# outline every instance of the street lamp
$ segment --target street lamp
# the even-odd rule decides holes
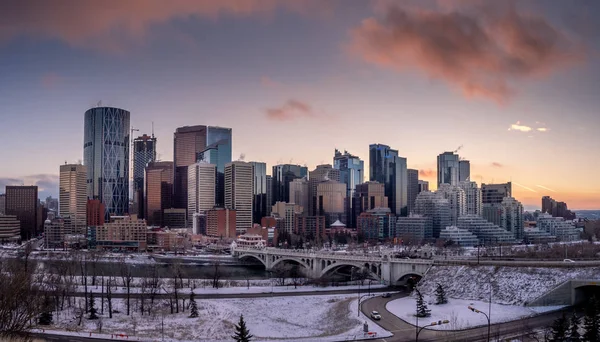
[[[486,313],[475,308],[471,306],[468,306],[468,310],[469,309],[474,312],[477,313],[483,314],[486,318],[488,322],[488,332],[487,341],[489,342],[490,340],[490,332],[491,322],[489,317]]]
[[[414,341],[418,342],[418,337],[421,331],[426,328],[428,327],[441,325],[446,324],[450,323],[449,322],[448,320],[439,320],[441,321],[433,322],[420,328],[419,329],[417,324],[417,327],[416,340]],[[418,316],[417,317],[418,319]]]
[[[358,300],[358,312],[357,316],[360,317],[360,310],[361,306],[360,305],[362,298],[371,296],[375,296],[370,294],[366,294],[361,296],[360,296]]]

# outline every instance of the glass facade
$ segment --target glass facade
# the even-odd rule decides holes
[[[267,186],[266,163],[260,162],[250,162],[253,168],[253,223],[261,224],[261,218],[267,216]]]
[[[148,225],[152,225],[163,226],[163,210],[172,207],[173,203],[172,192],[173,194],[173,162],[150,162],[146,168],[144,183],[145,193],[145,215]]]
[[[384,184],[385,190],[385,194],[388,198],[388,204],[393,213],[399,216],[407,216],[408,212],[408,200],[407,189],[408,185],[407,172],[407,159],[399,156],[397,150],[390,149],[389,145],[373,144],[370,147],[370,180],[379,182]]]
[[[355,218],[357,214],[354,209],[352,200],[355,196],[356,188],[358,184],[362,184],[364,181],[364,162],[358,157],[351,154],[346,151],[343,154],[338,150],[336,148],[333,163],[334,161],[334,168],[340,170],[340,181],[346,184],[347,190],[346,196],[348,200],[346,209],[347,217],[345,220],[347,227],[356,227]]]
[[[95,107],[85,112],[84,133],[84,164],[87,169],[87,193],[88,199],[99,199],[105,206],[105,216],[111,215],[123,215],[129,212],[129,180],[130,112],[122,109],[109,107]]]
[[[272,167],[273,187],[273,194],[271,202],[269,205],[274,205],[278,201],[285,202],[289,201],[289,183],[295,179],[305,177],[308,175],[308,168],[299,165],[285,164],[277,165]]]
[[[438,188],[442,184],[448,184],[452,185],[457,186],[459,181],[459,155],[452,152],[445,152],[439,155],[437,159],[438,164],[437,166],[438,178],[437,176],[438,184]]]
[[[145,169],[148,163],[156,161],[156,138],[145,134],[135,139],[134,138],[133,149],[133,196],[134,194],[133,200],[137,205],[138,211],[137,213],[139,218],[144,218],[145,210],[143,206],[144,202],[144,193],[143,195]]]

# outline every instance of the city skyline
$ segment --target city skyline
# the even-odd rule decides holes
[[[301,5],[286,5],[273,1],[249,1],[241,8],[232,1],[167,4],[151,1],[145,14],[130,14],[133,1],[116,7],[93,26],[72,19],[76,17],[89,18],[95,4],[53,6],[54,16],[46,21],[35,21],[46,6],[36,1],[24,1],[28,10],[18,11],[19,3],[0,4],[1,13],[21,13],[8,19],[12,29],[0,32],[0,45],[6,53],[0,56],[0,74],[7,75],[0,83],[3,124],[14,128],[0,136],[4,163],[0,175],[0,187],[17,184],[39,185],[39,197],[58,196],[59,165],[83,160],[84,112],[98,103],[128,110],[137,135],[150,134],[154,122],[158,160],[173,161],[173,134],[177,127],[199,125],[230,127],[233,133],[232,161],[244,153],[246,161],[267,162],[267,170],[280,163],[307,164],[310,171],[320,164],[333,164],[334,149],[346,150],[366,161],[364,179],[369,180],[369,144],[385,144],[396,150],[434,191],[437,183],[436,156],[453,150],[471,162],[471,179],[479,184],[513,182],[513,195],[528,208],[540,208],[542,195],[569,203],[569,209],[600,209],[600,180],[594,175],[600,164],[595,156],[600,149],[597,85],[600,81],[600,63],[597,58],[599,26],[590,25],[585,13],[598,13],[599,4],[580,2],[570,4],[533,2],[516,4],[513,9],[498,5],[502,23],[529,33],[523,24],[533,9],[557,37],[537,59],[524,50],[531,59],[516,61],[509,48],[500,56],[477,50],[457,55],[456,71],[431,57],[440,50],[430,50],[420,61],[398,47],[387,52],[366,42],[379,41],[394,47],[388,32],[409,26],[405,39],[412,44],[432,38],[448,39],[458,46],[466,41],[459,31],[448,30],[448,37],[426,37],[420,26],[444,22],[453,11],[468,19],[480,8],[463,3],[405,2],[391,6],[354,1],[305,2]],[[490,23],[483,20],[473,23],[488,32]],[[24,131],[38,138],[22,139]],[[474,77],[481,72],[488,84]],[[571,20],[559,17],[566,10]],[[484,49],[491,43],[477,40]],[[406,22],[397,22],[404,12]],[[418,7],[429,15],[419,15]],[[446,21],[450,28],[457,23]]]

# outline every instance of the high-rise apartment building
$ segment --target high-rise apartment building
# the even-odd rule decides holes
[[[425,191],[429,191],[429,182],[427,181],[422,180],[418,180],[418,193],[425,192]]]
[[[511,181],[507,183],[497,184],[481,184],[482,196],[482,204],[497,204],[501,203],[504,198],[512,196],[512,186]]]
[[[548,196],[544,196],[542,199],[542,213],[547,213],[555,217],[561,217],[567,220],[572,220],[576,218],[576,214],[569,210],[568,209],[568,205],[564,202],[558,202],[552,198]]]
[[[11,242],[16,243],[21,239],[20,232],[20,223],[16,216],[12,215],[3,215],[3,213],[0,217],[0,241],[3,243],[7,242]]]
[[[468,214],[482,216],[482,193],[476,182],[466,181],[459,182],[459,187],[465,192],[466,200],[466,207],[465,214]]]
[[[407,217],[398,217],[396,223],[396,236],[402,239],[402,244],[409,244],[413,245],[422,243],[426,239],[431,239],[433,236],[433,218],[416,214],[412,214]]]
[[[206,212],[206,235],[212,237],[217,237],[225,239],[234,239],[236,236],[236,210],[223,208],[215,208]]]
[[[39,235],[42,231],[38,209],[38,186],[6,186],[6,215],[15,215],[20,222],[20,233],[22,239],[30,239]]]
[[[252,213],[253,209],[252,203],[253,201],[253,169],[252,164],[241,161],[234,161],[225,165],[225,209],[236,209],[236,229],[237,233],[242,234],[253,225]]]
[[[429,192],[423,192],[418,195],[415,204],[415,213],[426,217],[431,217],[433,221],[433,237],[438,238],[441,230],[442,230],[451,225],[451,209],[449,200],[445,198],[442,194]]]
[[[500,227],[512,233],[513,233],[515,239],[520,240],[524,239],[524,229],[523,210],[523,206],[520,202],[515,199],[511,197],[505,197],[501,204],[501,209],[502,213],[501,218],[501,223]]]
[[[270,206],[271,204],[267,202],[267,184],[266,163],[262,162],[249,162],[252,166],[253,170],[253,223],[260,224],[263,217],[267,216],[267,206]]]
[[[130,142],[130,112],[122,109],[109,107],[95,107],[85,112],[84,135],[84,162],[87,172],[87,199],[98,199],[105,205],[106,215],[123,215],[129,212],[129,164]]]
[[[470,161],[466,160],[459,160],[459,182],[470,181]]]
[[[319,165],[314,170],[309,172],[309,209],[308,213],[312,216],[318,215],[318,211],[319,209],[318,204],[317,191],[318,185],[322,182],[328,181],[332,180],[338,182],[340,181],[340,172],[338,169],[334,169],[331,164],[325,164]]]
[[[137,209],[136,213],[140,218],[144,218],[145,213],[144,204],[144,183],[145,169],[148,163],[156,161],[156,139],[154,135],[150,136],[144,134],[134,139],[133,144],[133,197],[134,205]]]
[[[356,227],[355,216],[352,214],[356,211],[353,207],[354,203],[351,199],[355,197],[355,191],[358,184],[362,184],[364,181],[364,162],[358,157],[351,154],[346,151],[342,154],[337,148],[334,155],[333,164],[334,168],[340,171],[340,182],[345,183],[347,188],[346,196],[348,200],[346,203],[346,218],[343,220],[348,227]]]
[[[194,213],[202,213],[215,207],[216,175],[216,165],[202,161],[188,166],[188,199],[187,218],[188,222],[193,222]]]
[[[267,175],[266,178],[266,207],[266,214],[267,216],[271,215],[271,206],[274,202],[273,201],[274,190],[273,183],[273,178],[271,175]]]
[[[294,179],[289,185],[289,203],[293,203],[299,205],[302,209],[301,214],[308,214],[309,200],[309,183],[304,176],[303,178]]]
[[[437,179],[438,183],[438,187],[442,184],[448,184],[452,185],[457,186],[459,181],[459,155],[452,152],[445,152],[437,156],[437,171],[438,175]]]
[[[459,217],[460,217],[466,214],[466,196],[464,191],[460,187],[451,185],[450,184],[442,183],[436,192],[440,194],[449,201],[450,207],[450,217],[452,225],[456,225]]]
[[[173,207],[173,191],[174,181],[173,177],[174,167],[174,163],[169,161],[148,163],[145,171],[144,186],[145,204],[144,206],[146,211],[145,216],[148,225],[155,226],[164,226],[163,217],[163,210]],[[185,178],[187,183],[187,174]]]
[[[331,180],[318,183],[316,199],[317,207],[317,216],[326,216],[326,225],[329,226],[337,220],[344,221],[346,220],[347,216],[345,211],[347,207],[346,187],[345,183]]]
[[[270,206],[271,205],[278,201],[289,201],[289,183],[295,179],[306,177],[308,176],[308,168],[299,165],[285,164],[272,166],[272,188],[273,188]]]
[[[409,215],[414,209],[415,202],[417,196],[420,191],[419,190],[418,170],[414,169],[407,169],[407,199],[408,201],[407,208]]]
[[[103,203],[99,200],[95,200],[91,199],[93,200],[88,200],[86,204],[86,208],[87,226],[99,226],[105,224],[105,207]]]
[[[365,212],[372,209],[379,208],[389,208],[388,203],[388,199],[385,195],[385,191],[384,184],[374,181],[361,184],[357,186],[355,199],[356,205],[356,216],[358,217],[360,213]]]
[[[385,185],[385,194],[388,198],[389,206],[392,212],[398,216],[406,216],[408,213],[408,193],[407,162],[406,158],[400,157],[397,150],[390,149],[390,146],[379,144],[372,144],[369,146],[370,154],[370,180],[379,182]]]
[[[67,227],[65,227],[67,234],[85,234],[87,225],[87,213],[86,209],[87,203],[87,186],[86,182],[87,178],[86,166],[78,164],[67,164],[60,165],[59,186],[59,212],[61,217],[65,220]]]
[[[224,169],[226,164],[232,161],[232,130],[227,128],[198,125],[196,126],[188,126],[177,128],[174,134],[174,198],[175,206],[179,208],[187,208],[187,191],[188,187],[187,180],[187,167],[199,161],[204,161],[216,165],[217,172],[216,177],[216,188],[215,201],[217,206],[222,206],[224,203]]]

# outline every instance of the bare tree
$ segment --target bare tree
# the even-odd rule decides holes
[[[133,278],[130,266],[124,262],[120,262],[120,273],[124,287],[126,287],[126,306],[127,314],[129,317],[130,313],[130,309],[131,289],[131,285]]]
[[[160,291],[161,285],[161,280],[158,273],[158,268],[156,264],[153,264],[150,269],[148,277],[145,277],[143,281],[147,283],[148,292],[149,296],[150,302],[147,308],[148,314],[151,316],[155,301]]]
[[[220,263],[218,260],[213,263],[214,268],[213,269],[213,274],[212,287],[218,289],[220,285],[220,280],[221,274],[220,267]]]
[[[113,314],[112,299],[112,285],[115,281],[113,277],[114,276],[109,275],[108,279],[108,283],[106,289],[106,298],[107,298],[109,314],[109,318],[112,318]]]

